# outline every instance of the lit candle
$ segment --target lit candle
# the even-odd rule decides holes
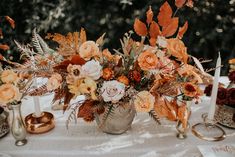
[[[221,62],[220,51],[219,54],[216,65],[216,69],[215,71],[213,84],[211,98],[210,103],[210,107],[208,115],[208,119],[213,120],[214,118],[215,110],[216,106],[216,102],[218,90],[219,81],[221,66]]]
[[[39,100],[39,96],[34,96],[33,98],[35,110],[35,115],[36,117],[40,117],[41,115],[40,104]],[[37,80],[37,78],[35,78],[34,81],[35,86],[38,87]]]

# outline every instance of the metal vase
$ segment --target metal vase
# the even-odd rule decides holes
[[[12,134],[16,141],[15,140],[15,145],[18,146],[22,146],[26,144],[27,143],[26,136],[26,131],[24,123],[22,119],[21,112],[21,101],[19,101],[16,105],[12,105],[12,109],[13,113],[12,123],[11,130]]]
[[[96,115],[96,121],[101,130],[106,133],[111,134],[117,135],[121,134],[125,132],[130,128],[136,113],[136,112],[133,106],[129,102],[122,105],[115,105],[113,109],[112,115],[109,117],[104,121],[103,122],[103,117],[105,113],[100,115]],[[106,109],[107,111],[107,108]]]

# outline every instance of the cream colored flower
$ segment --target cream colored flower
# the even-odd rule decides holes
[[[5,104],[10,103],[14,101],[20,101],[22,94],[20,93],[18,88],[12,84],[6,83],[8,84],[4,84],[0,86],[0,102],[1,104]]]
[[[124,96],[125,92],[125,85],[122,83],[115,80],[111,80],[113,81],[105,81],[102,86],[101,89],[101,93],[102,93],[101,95],[103,98],[105,102],[109,102],[111,101],[112,103],[116,103]]]
[[[97,100],[96,93],[97,86],[96,82],[92,79],[88,77],[81,79],[81,84],[80,84],[78,89],[81,94],[90,94],[92,99],[95,100]]]
[[[81,67],[80,65],[75,65],[69,64],[67,68],[67,70],[69,74],[75,76],[73,77],[78,77],[80,75]]]
[[[81,74],[81,66],[79,65],[75,65],[69,64],[67,68],[68,75],[66,77],[66,82],[69,84],[73,84],[75,80],[80,79],[82,77]]]
[[[19,79],[19,78],[16,73],[12,70],[4,70],[1,75],[1,78],[2,82],[7,83],[17,83]]]
[[[80,46],[79,51],[79,55],[84,59],[87,61],[91,59],[93,57],[101,55],[99,53],[99,48],[97,44],[93,41],[87,41],[85,42]]]
[[[52,75],[48,80],[47,85],[47,89],[50,90],[54,90],[60,87],[62,82],[62,76],[60,74],[56,73]]]
[[[81,75],[84,77],[89,77],[93,79],[94,80],[98,80],[102,75],[102,68],[99,62],[94,60],[92,60],[87,62],[82,66]]]
[[[146,91],[142,91],[140,92],[135,96],[134,103],[135,107],[137,112],[148,112],[153,109],[155,101],[155,98],[150,92]]]
[[[75,84],[72,84],[68,85],[68,86],[70,93],[75,94],[73,95],[77,96],[81,94],[90,94],[92,99],[95,100],[97,100],[96,94],[94,93],[96,93],[97,85],[95,81],[88,77],[86,78],[78,79],[73,83]]]

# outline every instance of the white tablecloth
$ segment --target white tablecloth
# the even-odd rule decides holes
[[[127,157],[179,157],[198,157],[202,156],[197,147],[199,145],[212,145],[235,144],[235,130],[224,128],[227,134],[227,138],[225,140],[218,142],[210,142],[199,139],[193,135],[192,136],[191,129],[188,133],[188,137],[184,140],[180,140],[176,138],[176,134],[175,123],[163,120],[162,125],[158,125],[146,114],[138,114],[135,118],[131,129],[121,135],[111,135],[103,133],[98,129],[95,122],[90,123],[86,123],[79,119],[77,124],[71,123],[68,131],[65,126],[67,118],[67,114],[63,114],[62,111],[51,111],[50,107],[51,96],[45,96],[40,98],[43,110],[52,112],[55,116],[56,126],[53,130],[47,133],[37,135],[27,134],[28,143],[24,146],[18,147],[14,145],[15,141],[10,132],[6,137],[0,139],[0,152],[8,154],[14,157],[40,157],[44,156],[53,157],[88,157],[92,156],[113,157],[120,157],[118,156]],[[192,125],[202,121],[201,114],[208,111],[209,102],[209,98],[203,97],[201,104],[196,105],[192,105],[192,115],[190,119],[190,124]],[[22,103],[22,113],[24,117],[33,111],[33,103],[32,98],[30,98]],[[227,80],[222,80],[226,83]]]

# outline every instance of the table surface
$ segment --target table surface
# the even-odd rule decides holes
[[[62,111],[51,111],[51,95],[40,97],[41,107],[43,110],[52,112],[55,116],[56,126],[54,129],[47,133],[35,135],[31,134],[27,134],[28,143],[24,146],[18,147],[14,145],[14,139],[10,133],[0,140],[0,157],[2,153],[8,154],[13,157],[40,157],[44,156],[57,157],[71,157],[79,156],[83,157],[98,156],[107,157],[105,156],[119,157],[117,156],[128,157],[136,156],[141,157],[190,157],[200,157],[202,156],[197,146],[200,145],[214,145],[235,144],[235,130],[224,128],[226,132],[227,136],[225,140],[217,142],[210,142],[202,140],[192,135],[191,130],[188,132],[188,136],[186,139],[182,140],[176,138],[176,134],[175,123],[164,120],[162,121],[162,125],[158,125],[146,114],[137,114],[131,128],[125,133],[121,135],[111,135],[101,132],[97,127],[96,122],[86,123],[81,120],[78,120],[77,124],[71,122],[68,131],[66,128],[67,113],[63,114]],[[192,111],[192,115],[190,119],[190,124],[192,125],[202,121],[201,114],[208,111],[209,104],[209,98],[203,96],[201,104],[194,105],[191,106]],[[34,108],[32,97],[27,100],[23,101],[22,110],[23,117],[33,112]],[[222,78],[223,82],[228,83],[227,78]]]

